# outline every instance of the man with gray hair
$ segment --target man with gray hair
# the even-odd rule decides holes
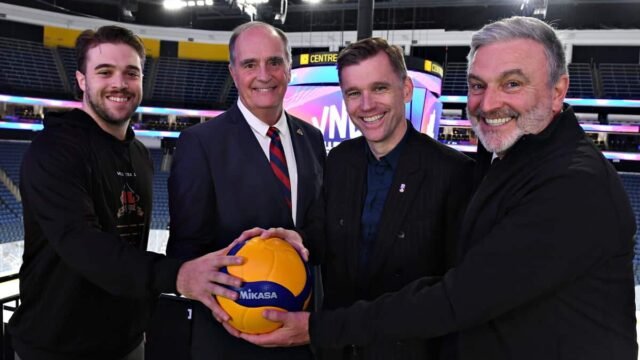
[[[326,155],[322,133],[311,125],[286,113],[283,107],[283,100],[290,78],[291,56],[287,38],[283,32],[266,23],[248,22],[235,29],[230,39],[230,72],[239,94],[239,100],[223,114],[208,122],[196,125],[182,132],[178,141],[168,185],[171,223],[166,255],[182,259],[192,259],[227,246],[247,228],[293,227],[304,225],[305,215],[320,193],[323,164]],[[264,349],[232,337],[214,319],[225,321],[230,317],[218,305],[212,295],[218,295],[236,299],[237,293],[224,287],[222,281],[229,276],[216,269],[207,307],[194,304],[193,331],[191,345],[191,359],[309,359],[311,354],[307,346],[288,349]]]
[[[469,58],[468,81],[468,114],[482,144],[478,146],[478,187],[464,218],[460,238],[461,255],[457,267],[448,272],[440,283],[433,285],[425,278],[413,282],[398,292],[384,295],[371,302],[359,302],[348,308],[310,314],[265,312],[265,317],[284,322],[283,328],[263,336],[239,334],[244,339],[264,345],[311,343],[314,347],[329,348],[438,336],[458,332],[453,359],[613,359],[636,360],[637,356],[632,265],[633,237],[636,228],[631,207],[615,170],[585,135],[570,106],[563,103],[569,84],[562,46],[553,28],[534,18],[513,17],[487,25],[473,36]]]

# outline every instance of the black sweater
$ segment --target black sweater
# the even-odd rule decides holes
[[[24,359],[112,359],[124,356],[140,343],[154,300],[160,292],[175,292],[176,274],[182,262],[146,251],[152,200],[152,164],[147,150],[135,137],[129,128],[125,141],[120,141],[104,131],[82,110],[74,110],[65,114],[50,114],[45,119],[45,128],[34,140],[24,156],[21,172],[20,189],[23,201],[25,232],[25,247],[20,276],[21,304],[9,323],[16,351]]]

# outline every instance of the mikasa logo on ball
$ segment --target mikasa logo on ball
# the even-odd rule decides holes
[[[246,300],[273,299],[277,299],[278,297],[276,293],[277,292],[253,292],[249,289],[245,291],[240,290],[240,299]]]
[[[275,309],[285,311],[300,311],[305,309],[310,299],[312,286],[309,268],[292,245],[281,239],[255,237],[243,243],[236,244],[227,254],[245,257],[243,264],[224,267],[221,270],[242,280],[242,286],[230,288],[238,294],[236,301],[216,294],[216,299],[220,305],[230,316],[229,324],[240,331],[250,334],[261,334],[271,332],[282,326],[282,323],[265,319],[262,314],[265,309]]]

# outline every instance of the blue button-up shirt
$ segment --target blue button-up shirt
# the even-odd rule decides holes
[[[363,207],[361,221],[361,232],[362,236],[359,249],[359,260],[358,267],[361,275],[366,267],[370,257],[372,248],[378,232],[380,219],[382,214],[387,195],[392,183],[394,174],[397,167],[401,153],[409,133],[408,128],[400,142],[391,152],[377,160],[367,144],[366,149],[368,163],[367,170],[367,182],[366,195]]]

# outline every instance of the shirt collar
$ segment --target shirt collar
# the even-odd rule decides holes
[[[405,143],[406,143],[409,136],[410,131],[409,126],[413,126],[408,122],[408,126],[403,137],[393,150],[392,150],[386,155],[377,160],[371,151],[367,143],[365,141],[365,146],[367,155],[368,163],[371,165],[381,162],[388,163],[395,172],[396,168]]]
[[[270,126],[265,123],[254,115],[242,102],[240,98],[238,98],[237,104],[242,114],[253,131],[261,135],[266,137],[266,135]],[[287,137],[289,133],[289,130],[287,125],[286,116],[283,110],[280,118],[274,126],[278,129],[281,137]]]

